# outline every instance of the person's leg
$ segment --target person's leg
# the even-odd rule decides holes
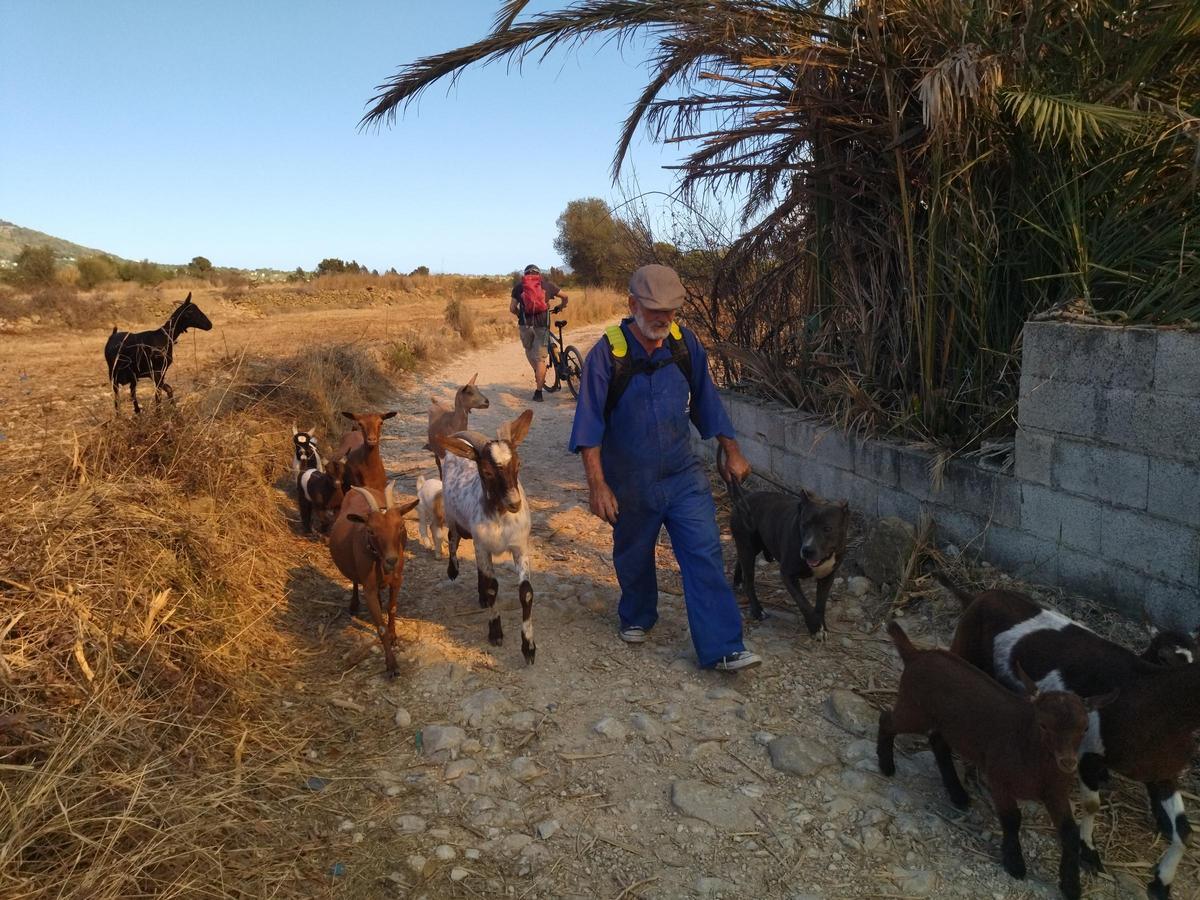
[[[534,333],[533,351],[534,355],[532,359],[536,380],[536,389],[539,394],[544,389],[548,358],[547,344],[548,340],[548,329],[539,327],[533,329]]]
[[[701,472],[691,471],[671,479],[665,522],[681,572],[690,631],[700,666],[708,668],[724,657],[744,650],[741,615],[731,588],[726,580],[715,507],[709,487]]]
[[[658,595],[656,571],[655,549],[662,524],[662,512],[654,507],[651,497],[636,491],[628,492],[617,490],[620,513],[613,529],[613,561],[621,592],[618,610],[621,629],[636,627],[648,630],[658,621],[657,604]]]

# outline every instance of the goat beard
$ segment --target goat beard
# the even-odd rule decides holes
[[[634,319],[639,329],[646,338],[653,341],[659,341],[664,340],[670,335],[670,322],[660,325],[650,322],[643,312],[639,309],[634,312]]]

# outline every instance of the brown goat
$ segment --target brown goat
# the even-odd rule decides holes
[[[417,505],[416,499],[401,503],[394,497],[394,485],[388,481],[381,506],[375,491],[356,486],[346,493],[340,512],[329,532],[329,547],[333,562],[354,587],[349,611],[355,615],[359,610],[359,585],[363,588],[370,613],[384,651],[387,673],[393,677],[397,670],[393,647],[396,640],[395,621],[397,595],[403,582],[407,529],[403,517]],[[382,594],[385,587],[388,592],[386,626],[383,619]]]
[[[397,411],[358,414],[343,411],[341,415],[356,422],[356,430],[346,433],[334,458],[346,460],[343,481],[344,488],[355,486],[367,487],[382,492],[388,483],[379,450],[383,421],[397,415]]]
[[[305,469],[297,476],[297,495],[303,529],[306,534],[311,533],[313,514],[317,516],[318,526],[321,530],[326,530],[337,515],[344,499],[342,483],[344,464],[338,461],[332,461],[325,465],[324,471],[314,468]]]
[[[1002,865],[1013,878],[1025,878],[1026,869],[1019,838],[1021,818],[1018,800],[1038,800],[1044,805],[1058,833],[1062,849],[1058,886],[1068,900],[1080,898],[1079,829],[1072,816],[1070,797],[1076,771],[1078,749],[1087,727],[1088,713],[1113,699],[1111,695],[1086,701],[1067,691],[1040,692],[1028,678],[1023,678],[1028,696],[1018,696],[961,658],[943,649],[917,649],[894,620],[887,629],[905,665],[894,708],[880,714],[877,742],[879,769],[889,777],[895,773],[894,740],[897,734],[927,734],[946,790],[955,805],[964,809],[970,801],[955,771],[951,750],[978,767],[988,785],[1003,829]]]
[[[473,409],[487,409],[490,405],[488,398],[476,388],[477,372],[467,384],[460,387],[455,394],[455,400],[453,408],[447,406],[435,397],[431,397],[431,405],[428,412],[429,419],[425,449],[432,450],[441,476],[445,451],[438,439],[467,430],[469,412]]]
[[[1093,840],[1093,830],[1100,803],[1100,788],[1111,770],[1146,784],[1158,829],[1170,843],[1157,864],[1146,892],[1156,900],[1166,899],[1191,830],[1176,779],[1190,765],[1200,724],[1200,666],[1189,664],[1170,666],[1147,662],[1132,651],[1097,634],[1018,592],[996,589],[970,595],[940,574],[937,578],[966,604],[950,649],[1014,690],[1017,665],[1045,689],[1068,690],[1086,698],[1119,689],[1117,700],[1092,717],[1080,751],[1079,774],[1082,794],[1081,855],[1084,865],[1098,871],[1104,867]]]

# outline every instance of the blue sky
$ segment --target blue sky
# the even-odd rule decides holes
[[[374,89],[404,63],[484,37],[499,7],[499,0],[348,2],[47,2],[0,0],[0,218],[129,258],[181,263],[203,254],[217,265],[312,269],[323,256],[353,258],[370,267],[480,273],[508,272],[529,262],[554,263],[555,221],[569,200],[594,195],[616,203],[625,198],[609,181],[609,166],[621,123],[646,80],[643,46],[588,45],[581,53],[557,53],[540,65],[509,71],[502,64],[468,70],[455,87],[435,85],[391,127],[361,132],[356,126]],[[670,190],[675,178],[661,167],[676,156],[641,137],[632,156],[639,190]]]

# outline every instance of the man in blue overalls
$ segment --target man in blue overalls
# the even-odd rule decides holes
[[[609,330],[587,355],[570,443],[570,451],[581,453],[588,482],[591,512],[613,525],[613,562],[622,591],[619,605],[620,635],[628,643],[642,643],[658,619],[655,546],[665,524],[681,571],[690,630],[700,665],[730,671],[757,665],[762,660],[743,646],[741,615],[725,575],[714,503],[706,473],[690,447],[692,423],[704,439],[716,436],[726,452],[722,476],[741,481],[751,472],[708,370],[707,352],[692,332],[675,324],[675,312],[684,303],[684,289],[676,273],[666,266],[650,265],[638,269],[629,280],[629,317]]]

